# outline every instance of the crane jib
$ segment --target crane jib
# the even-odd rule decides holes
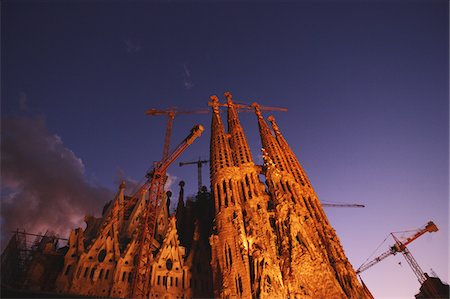
[[[140,233],[138,245],[137,264],[133,277],[132,296],[134,298],[147,298],[149,285],[148,286],[150,272],[148,264],[152,254],[152,246],[154,234],[155,234],[157,209],[159,205],[159,200],[161,199],[166,178],[165,171],[176,159],[194,140],[200,136],[204,130],[203,125],[196,125],[191,131],[187,138],[183,140],[177,148],[160,163],[149,173],[147,182],[139,189],[149,190],[148,200],[148,204],[143,212],[143,220],[140,229]]]
[[[356,271],[357,275],[362,272],[373,266],[386,258],[391,255],[396,255],[399,251],[403,254],[408,263],[411,267],[418,279],[420,283],[424,282],[426,278],[425,274],[420,267],[406,246],[427,232],[437,232],[438,230],[437,226],[430,220],[423,228],[419,229],[416,233],[411,236],[407,238],[405,242],[401,242],[392,232],[391,235],[395,241],[395,244],[389,248],[389,250],[368,262],[363,263]]]

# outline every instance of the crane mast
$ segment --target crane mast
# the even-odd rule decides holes
[[[170,155],[167,155],[163,161],[157,164],[149,174],[146,182],[139,188],[140,192],[145,192],[148,188],[149,192],[147,206],[143,211],[142,220],[140,226],[140,233],[138,237],[138,254],[137,265],[135,269],[132,291],[132,298],[144,298],[148,297],[148,293],[150,277],[150,269],[149,264],[152,257],[152,244],[156,226],[157,209],[159,208],[161,198],[166,178],[166,170],[185,149],[194,142],[194,140],[200,136],[204,130],[203,125],[196,125],[191,132]]]
[[[167,158],[169,154],[171,138],[173,123],[175,116],[181,114],[205,114],[209,113],[209,109],[200,109],[187,111],[183,110],[179,110],[175,107],[171,107],[171,108],[160,110],[153,108],[146,111],[145,114],[154,116],[157,115],[167,115],[168,117],[164,141],[162,160],[163,162]]]
[[[201,160],[200,157],[198,161],[186,162],[180,162],[179,164],[180,168],[181,166],[190,165],[196,164],[198,169],[198,190],[199,194],[201,192],[202,184],[202,164],[208,163],[210,161],[208,160]]]
[[[424,234],[428,232],[430,233],[439,231],[437,227],[431,220],[424,227],[420,229],[414,234],[406,239],[406,241],[402,242],[392,232],[391,235],[395,241],[395,245],[391,246],[389,250],[383,253],[369,262],[362,265],[356,270],[357,275],[371,267],[390,256],[401,252],[407,261],[416,276],[421,284],[423,284],[427,278],[427,276],[423,271],[406,246]]]

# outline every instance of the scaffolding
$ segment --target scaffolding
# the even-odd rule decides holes
[[[30,283],[29,278],[29,273],[32,262],[38,254],[46,254],[50,253],[57,254],[62,249],[61,245],[67,243],[68,239],[60,238],[49,230],[44,234],[38,234],[28,233],[25,231],[15,230],[13,234],[1,256],[1,268],[0,277],[2,288],[4,287],[14,289],[22,289]]]

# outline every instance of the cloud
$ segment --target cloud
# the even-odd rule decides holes
[[[46,126],[44,118],[16,117],[3,117],[1,121],[1,224],[1,232],[2,246],[6,245],[5,238],[9,240],[10,232],[18,228],[34,233],[50,230],[62,236],[68,236],[70,229],[81,226],[83,222],[84,215],[88,212],[101,213],[103,205],[113,198],[114,194],[105,188],[91,184],[86,180],[84,172],[85,168],[81,159],[72,151],[64,145],[60,137],[49,132]]]
[[[173,194],[174,191],[173,188],[175,187],[174,184],[175,183],[178,181],[178,177],[170,174],[168,173],[166,173],[167,177],[168,177],[165,186],[165,191],[166,191],[170,190]]]
[[[127,176],[123,170],[122,169],[118,169],[116,173],[116,178],[114,182],[118,187],[123,181],[125,183],[126,189],[125,195],[130,195],[130,196],[135,192],[137,192],[139,187],[145,182],[144,180],[140,182],[137,181]]]
[[[19,107],[21,111],[28,111],[29,107],[28,106],[28,98],[26,93],[22,91],[22,92],[19,93]]]
[[[139,52],[143,49],[140,44],[139,42],[135,42],[130,40],[124,40],[125,45],[127,53],[135,53]]]
[[[192,82],[191,77],[191,73],[186,63],[183,64],[184,74],[184,80],[183,82],[186,89],[190,89],[195,85]]]
[[[187,66],[185,62],[183,65],[186,77],[188,78],[192,77],[191,76],[189,69],[188,70]]]

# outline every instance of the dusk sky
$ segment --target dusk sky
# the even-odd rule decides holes
[[[4,1],[1,5],[1,198],[2,249],[13,229],[22,228],[35,233],[51,229],[66,235],[70,229],[82,225],[84,214],[100,214],[103,206],[116,193],[120,180],[140,182],[151,165],[161,157],[167,117],[144,115],[148,108],[164,109],[173,106],[186,110],[206,108],[210,95],[215,94],[224,102],[223,92],[232,91],[235,101],[288,108],[289,112],[273,112],[280,128],[308,175],[320,199],[326,201],[366,204],[365,208],[326,208],[326,212],[342,243],[349,260],[356,270],[373,252],[373,257],[387,250],[394,242],[391,237],[375,251],[390,232],[420,228],[432,219],[439,228],[438,232],[422,236],[410,245],[409,249],[424,271],[430,273],[430,267],[446,283],[449,278],[449,1],[302,1],[281,3],[252,1],[239,2],[117,1]],[[206,131],[168,170],[175,202],[180,179],[186,181],[186,193],[193,196],[197,188],[197,166],[178,167],[178,162],[209,158],[210,114],[202,115],[181,115],[175,118],[172,139],[172,149],[183,140],[195,123],[204,124]],[[413,298],[421,286],[405,259],[399,254],[390,257],[362,273],[361,277],[376,298]],[[256,117],[253,113],[241,113],[240,118],[257,164],[262,163]],[[203,183],[209,187],[209,168],[207,164],[203,169]]]

